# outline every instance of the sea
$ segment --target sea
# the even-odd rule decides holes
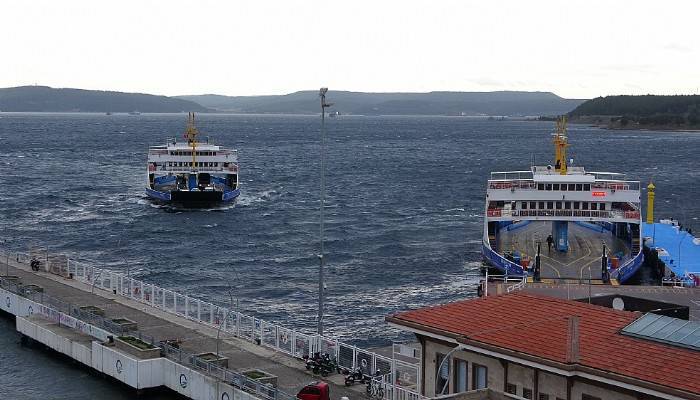
[[[128,272],[139,279],[223,305],[230,304],[229,290],[241,311],[297,329],[314,332],[317,321],[321,136],[320,116],[198,114],[198,129],[214,143],[238,149],[242,192],[237,205],[192,210],[156,204],[145,197],[147,147],[166,143],[167,138],[182,137],[187,119],[185,114],[60,114],[0,113],[0,247],[26,252],[34,245],[96,265]],[[382,322],[386,314],[475,296],[479,274],[485,187],[490,171],[527,170],[532,163],[543,165],[553,163],[552,122],[458,117],[394,117],[342,116],[326,119],[325,255],[326,265],[325,333],[361,346],[382,346],[402,335]],[[624,172],[628,178],[656,184],[656,218],[673,217],[700,233],[700,132],[613,131],[582,125],[569,125],[569,158],[590,170]],[[127,399],[134,394],[40,348],[21,347],[11,322],[0,318],[0,399]]]

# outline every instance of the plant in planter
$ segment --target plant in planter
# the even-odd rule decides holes
[[[255,380],[263,384],[267,384],[277,388],[277,383],[278,377],[261,370],[257,369],[249,369],[239,372],[250,379]]]

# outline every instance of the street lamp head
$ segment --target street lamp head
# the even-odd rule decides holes
[[[324,87],[320,89],[319,94],[321,96],[325,96],[326,92],[327,94],[328,88]]]

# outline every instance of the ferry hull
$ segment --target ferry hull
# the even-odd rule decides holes
[[[160,202],[180,205],[190,207],[203,207],[221,204],[227,204],[234,203],[240,194],[240,189],[223,192],[219,191],[176,191],[164,192],[146,188],[146,193],[150,198]]]

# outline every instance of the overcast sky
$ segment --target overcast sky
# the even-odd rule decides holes
[[[411,0],[393,1],[173,1],[9,1],[2,2],[0,14],[0,87],[34,84],[54,86],[141,92],[169,95],[214,93],[229,95],[280,94],[328,85],[331,89],[361,91],[480,91],[507,90],[550,91],[567,98],[586,98],[612,94],[687,94],[700,92],[700,1],[572,1],[415,1]]]

